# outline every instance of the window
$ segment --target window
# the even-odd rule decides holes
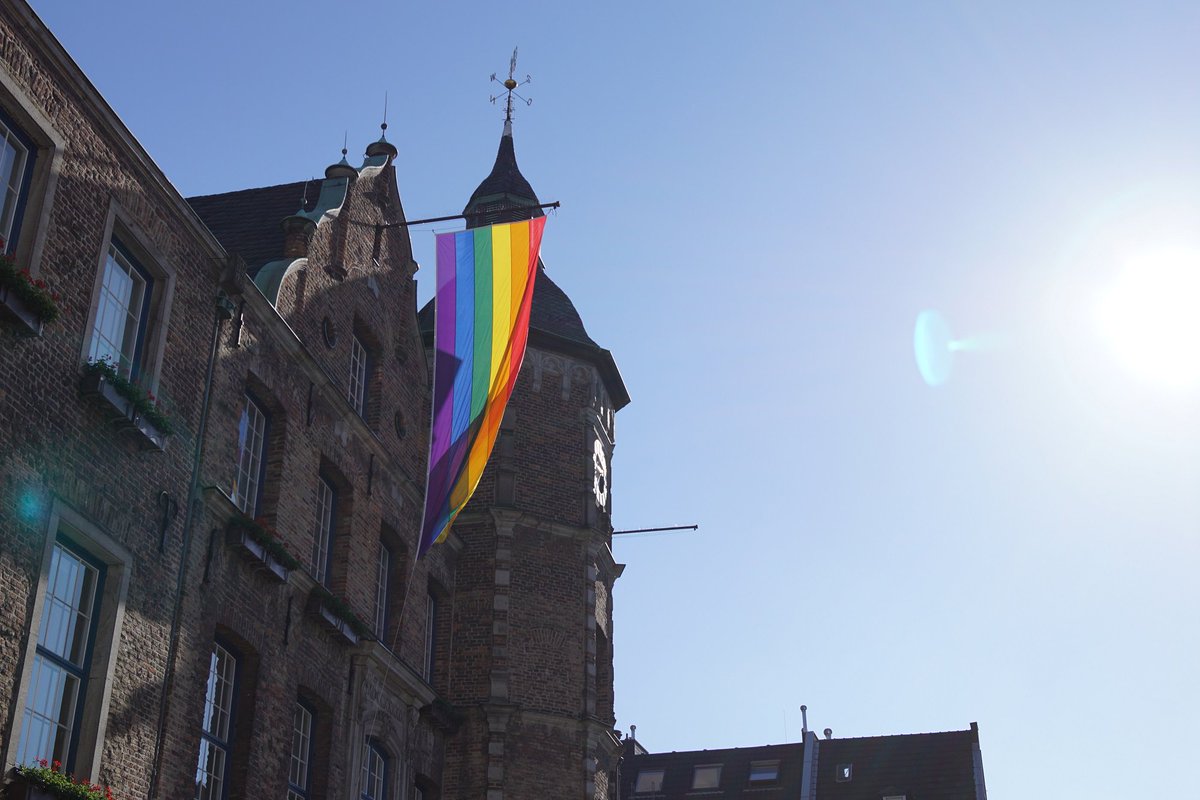
[[[852,764],[838,764],[836,768],[836,774],[835,778],[836,782],[849,782],[852,778]]]
[[[432,681],[436,639],[437,611],[437,598],[431,590],[427,596],[427,612],[425,638],[425,662],[423,666],[423,677],[428,681]]]
[[[377,580],[375,626],[377,637],[386,645],[384,638],[386,633],[387,611],[389,596],[389,573],[391,565],[391,552],[385,543],[381,539],[380,544]]]
[[[11,123],[7,116],[0,112],[0,191],[4,192],[0,198],[0,253],[13,253],[18,238],[23,207],[27,198],[35,155],[32,142],[24,137]]]
[[[114,238],[110,243],[102,270],[101,283],[88,355],[89,360],[107,360],[124,378],[137,378],[149,313],[150,299],[153,281],[148,274]]]
[[[252,517],[258,515],[265,464],[267,417],[260,406],[247,393],[244,406],[238,425],[238,447],[237,462],[232,489],[232,497],[238,508]]]
[[[27,698],[23,712],[17,762],[25,765],[37,759],[57,760],[72,769],[96,629],[96,613],[104,575],[104,568],[59,541],[53,545],[48,580]]]
[[[351,336],[351,363],[348,399],[355,411],[361,416],[366,417],[366,405],[368,378],[368,353],[362,342],[356,334]]]
[[[297,701],[294,708],[292,746],[289,770],[288,800],[306,800],[309,796],[310,773],[313,732],[313,713],[303,702]]]
[[[642,770],[638,773],[634,789],[635,793],[643,793],[658,792],[662,790],[664,770],[660,769],[654,769],[650,770]]]
[[[318,514],[314,539],[313,562],[313,573],[316,580],[323,585],[329,586],[329,560],[332,549],[335,517],[336,493],[332,485],[323,477],[319,477],[317,488],[317,506]]]
[[[361,799],[366,800],[385,800],[387,788],[387,757],[375,739],[368,737],[364,744]]]
[[[749,780],[751,784],[763,784],[773,782],[778,779],[779,766],[780,762],[777,760],[769,761],[755,761],[751,763]]]
[[[199,755],[196,772],[196,800],[221,800],[224,796],[229,766],[235,684],[237,673],[237,657],[217,641],[211,652],[206,686]]]
[[[695,767],[693,772],[692,789],[714,789],[719,787],[722,767],[719,765],[703,765]]]

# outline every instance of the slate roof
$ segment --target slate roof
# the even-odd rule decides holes
[[[805,744],[798,742],[778,745],[679,752],[634,754],[628,746],[621,765],[620,796],[623,800],[677,800],[752,798],[759,800],[797,800],[800,796]],[[692,790],[692,781],[696,766],[718,765],[722,767],[717,789]],[[752,761],[776,761],[780,764],[776,781],[750,784],[749,778]],[[660,769],[664,771],[661,791],[652,793],[635,793],[639,772]]]
[[[298,211],[308,183],[305,210],[313,210],[319,196],[321,180],[297,182],[211,195],[186,198],[188,202],[227,252],[239,254],[245,261],[251,276],[265,263],[283,256],[284,236],[281,224],[282,220]]]
[[[469,214],[481,205],[489,207],[497,203],[525,206],[536,206],[540,202],[532,187],[520,171],[516,161],[514,140],[512,134],[511,123],[506,123],[492,170],[472,194],[464,210],[464,214]],[[499,221],[510,221],[529,218],[530,214],[513,215],[513,219],[489,219],[485,222],[472,220],[472,227]],[[536,210],[532,216],[542,216],[542,211]]]
[[[963,731],[821,740],[817,752],[816,800],[879,800],[886,795],[904,796],[909,800],[977,800],[977,792],[975,783],[974,756],[978,741],[978,727],[973,723],[971,729]],[[839,768],[847,765],[851,768],[849,780],[839,780]]]

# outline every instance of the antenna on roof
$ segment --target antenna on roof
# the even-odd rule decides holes
[[[807,706],[802,704],[800,708],[802,715],[802,738],[805,737],[808,731],[807,726]]]

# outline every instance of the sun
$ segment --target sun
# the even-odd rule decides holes
[[[1100,296],[1095,308],[1097,325],[1116,358],[1135,376],[1148,382],[1175,389],[1189,389],[1200,387],[1200,248],[1172,247],[1148,251],[1130,260]]]

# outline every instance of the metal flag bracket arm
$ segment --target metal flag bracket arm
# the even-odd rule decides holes
[[[469,214],[457,214],[409,221],[388,223],[372,223],[356,220],[347,220],[353,224],[368,227],[388,229],[399,227],[409,227],[459,219],[466,219]],[[519,206],[518,209],[558,209],[562,205],[558,200],[533,206]]]

